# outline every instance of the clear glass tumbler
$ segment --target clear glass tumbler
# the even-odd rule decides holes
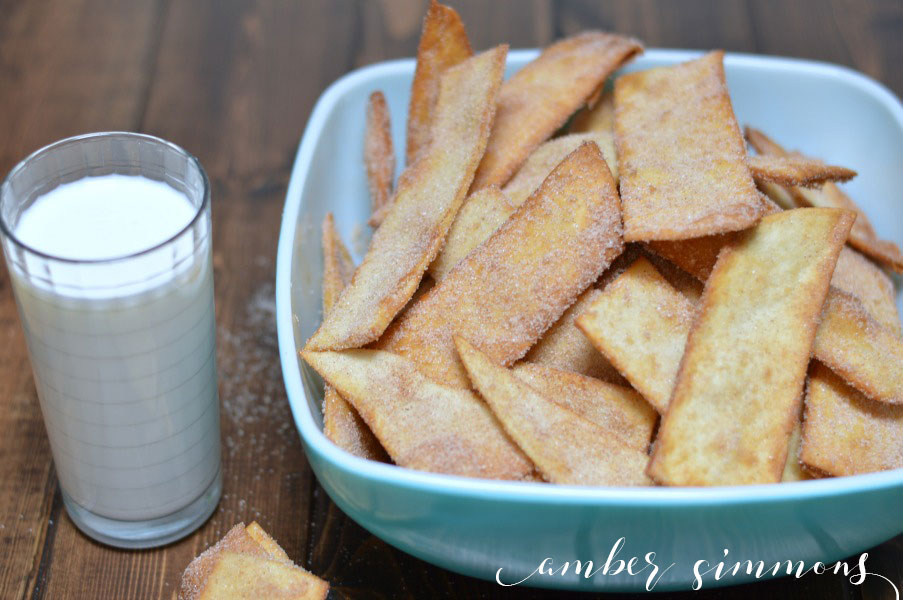
[[[117,547],[142,548],[165,544],[192,532],[212,514],[221,495],[220,435],[215,350],[210,193],[207,177],[197,159],[173,144],[148,135],[112,132],[85,135],[60,141],[33,153],[12,170],[0,188],[0,225],[3,250],[29,352],[35,382],[65,506],[75,525],[94,539]],[[48,255],[17,240],[15,233],[21,215],[41,196],[60,185],[85,178],[112,174],[137,175],[167,184],[188,198],[195,212],[192,220],[178,234],[147,250],[112,259],[82,260]]]

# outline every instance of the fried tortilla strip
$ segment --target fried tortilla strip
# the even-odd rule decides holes
[[[903,406],[886,404],[870,400],[851,387],[824,365],[814,361],[809,381],[805,409],[801,459],[806,466],[831,475],[840,476],[903,468]]]
[[[277,542],[254,520],[245,529],[248,534],[268,553],[271,558],[290,562],[290,558]]]
[[[806,471],[800,461],[801,437],[802,426],[801,422],[797,420],[792,432],[788,446],[788,452],[781,479],[782,482],[802,481],[812,479],[811,475]]]
[[[668,282],[672,286],[695,305],[702,296],[703,288],[703,282],[688,273],[673,263],[657,255],[650,251],[644,249],[642,254]]]
[[[351,405],[344,400],[332,386],[325,384],[324,389],[323,409],[324,415],[324,434],[335,444],[356,456],[385,462],[388,458],[378,441]],[[332,213],[328,213],[324,219],[322,235],[322,244],[324,260],[323,275],[323,309],[324,315],[330,311],[344,288],[350,280],[354,269],[354,265],[349,253],[336,232]]]
[[[895,333],[899,338],[901,334],[901,320],[896,308],[893,281],[882,269],[853,249],[846,247],[840,253],[831,284],[841,291],[857,297],[868,312],[879,324]]]
[[[453,333],[480,339],[480,345],[494,360],[509,365],[523,356],[535,342],[600,274],[623,249],[617,192],[601,153],[594,143],[586,143],[576,150],[557,167],[531,198],[487,240],[471,253],[400,319],[396,320],[378,343],[378,347],[410,357],[430,378],[445,384],[469,388],[469,381],[454,346]]]
[[[746,163],[746,148],[735,118],[726,86],[722,61],[723,52],[711,52],[700,59],[669,67],[661,67],[623,75],[615,80],[615,133],[626,241],[679,240],[745,229],[757,222],[764,215],[764,209]]]
[[[216,563],[203,590],[197,598],[201,600],[244,600],[256,598],[265,598],[269,600],[325,600],[329,587],[328,583],[291,563],[233,552],[225,551]]]
[[[626,384],[626,380],[617,371],[592,345],[586,337],[576,326],[576,320],[592,303],[601,293],[598,289],[590,288],[581,294],[573,305],[566,310],[556,323],[550,327],[524,357],[525,361],[576,373],[611,383]]]
[[[639,258],[623,273],[606,287],[592,305],[575,322],[593,344],[627,379],[636,390],[662,415],[666,412],[695,313],[694,304],[672,287],[647,259]]]
[[[614,435],[628,445],[647,452],[658,415],[646,401],[631,388],[608,383],[576,373],[527,362],[520,362],[511,369],[515,375],[547,399],[568,409]]]
[[[832,182],[827,182],[819,188],[792,187],[788,190],[797,206],[829,207],[853,210],[858,214],[848,240],[848,244],[881,264],[890,268],[899,273],[903,273],[903,252],[892,242],[879,239],[869,219],[854,201]],[[746,136],[751,145],[761,154],[781,156],[788,156],[792,155],[776,142],[760,131],[747,127]]]
[[[395,316],[411,298],[428,266],[436,256],[470,185],[477,162],[484,151],[508,48],[500,46],[472,58],[446,71],[442,78],[432,134],[436,143],[402,175],[388,214],[374,234],[367,254],[337,302],[307,344],[309,350],[341,349],[361,346],[377,339]]]
[[[597,103],[592,107],[585,107],[577,112],[574,116],[567,130],[571,133],[577,133],[600,132],[613,135],[614,131],[614,97],[612,92],[609,90],[604,92]]]
[[[759,155],[747,157],[747,164],[755,181],[767,181],[781,185],[796,186],[814,186],[830,181],[846,181],[856,176],[856,171],[838,166],[826,165],[820,161],[800,156]]]
[[[636,39],[595,31],[588,31],[557,42],[545,48],[540,55],[505,82],[499,95],[499,106],[487,149],[474,179],[473,190],[494,184],[502,186],[510,179],[532,151],[565,123],[569,117],[597,91],[609,75],[626,61],[642,51],[642,45]]]
[[[436,259],[431,263],[428,272],[435,281],[439,281],[477,246],[485,240],[513,214],[516,208],[498,186],[490,186],[472,193],[466,200],[456,217],[447,235],[445,244]]]
[[[364,158],[371,201],[371,217],[368,224],[375,227],[380,224],[385,212],[380,210],[390,202],[395,166],[395,157],[391,134],[389,111],[384,95],[380,90],[370,94],[367,108],[364,143]]]
[[[881,326],[866,310],[862,303],[853,296],[832,288],[825,301],[812,352],[813,356],[829,367],[851,385],[871,399],[892,404],[903,404],[903,341],[896,333]]]
[[[797,415],[818,318],[838,255],[854,219],[854,212],[831,209],[798,209],[767,216],[736,243],[722,251],[706,285],[699,313],[691,331],[670,403],[659,430],[648,472],[655,481],[667,485],[728,485],[779,482],[786,460],[790,437]]]
[[[441,76],[445,71],[471,57],[473,53],[463,24],[457,12],[450,7],[432,0],[424,20],[417,55],[416,67],[412,83],[408,114],[406,141],[406,165],[412,165],[420,154],[429,146],[435,108],[439,94]]]
[[[527,384],[508,369],[494,362],[491,358],[457,335],[455,342],[470,379],[501,422],[508,433],[532,460],[545,479],[553,483],[576,485],[619,486],[650,485],[644,469],[648,459],[646,452],[626,444],[610,432],[545,397],[542,393]]]
[[[533,465],[505,433],[486,405],[472,391],[440,385],[424,376],[410,360],[392,353],[375,350],[349,350],[342,352],[302,352],[302,357],[347,399],[351,402],[374,432],[395,463],[403,467],[432,472],[484,478],[520,480],[533,471]]]
[[[727,233],[676,241],[659,241],[649,242],[646,246],[651,252],[673,263],[684,271],[705,282],[714,267],[721,249],[735,241],[740,233]]]

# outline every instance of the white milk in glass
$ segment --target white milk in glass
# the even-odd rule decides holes
[[[219,416],[216,380],[210,223],[184,231],[198,211],[181,192],[160,181],[129,175],[102,175],[63,184],[36,199],[19,217],[13,234],[25,246],[42,254],[70,260],[46,260],[30,254],[10,269],[56,468],[64,492],[76,503],[95,514],[116,520],[143,521],[171,514],[196,500],[212,484],[220,469]]]

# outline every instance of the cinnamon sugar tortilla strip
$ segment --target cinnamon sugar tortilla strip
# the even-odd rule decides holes
[[[545,142],[535,150],[511,181],[501,191],[495,185],[480,189],[470,195],[457,215],[441,252],[430,266],[429,273],[437,281],[444,277],[456,264],[493,233],[532,194],[559,163],[583,143],[590,141],[596,142],[609,165],[613,164],[613,139],[600,134],[568,135]],[[617,177],[613,171],[612,176],[617,184]]]
[[[828,181],[846,181],[856,176],[856,171],[838,166],[827,165],[820,161],[800,156],[757,155],[747,157],[747,164],[755,181],[767,181],[781,185],[796,186],[811,186],[824,183]]]
[[[635,391],[628,387],[608,383],[575,373],[529,362],[520,362],[511,369],[515,375],[547,399],[577,414],[609,432],[626,444],[646,452],[658,417],[656,411]]]
[[[376,227],[380,224],[385,212],[380,210],[390,202],[395,166],[395,157],[391,134],[389,111],[384,95],[380,90],[370,95],[367,107],[364,143],[364,159],[371,201],[371,217],[368,224]]]
[[[553,483],[579,485],[616,486],[649,485],[650,481],[643,472],[648,459],[646,452],[627,445],[611,433],[550,400],[461,337],[456,336],[455,341],[462,360],[473,383],[513,439],[533,461],[544,478]]]
[[[802,424],[798,418],[791,433],[788,445],[788,451],[781,479],[782,482],[802,481],[812,479],[812,477],[804,468],[800,461],[800,453],[802,441]]]
[[[805,406],[801,459],[806,466],[831,475],[840,476],[903,468],[903,406],[886,404],[870,400],[851,387],[824,365],[814,362],[810,376]]]
[[[473,53],[463,24],[457,12],[450,7],[431,0],[424,20],[417,53],[417,61],[411,88],[406,135],[406,164],[411,165],[430,143],[434,112],[439,94],[441,76],[445,71],[471,57]]]
[[[595,301],[577,320],[577,325],[592,343],[627,379],[636,390],[661,414],[666,413],[695,312],[693,303],[670,285],[647,259],[639,258],[623,273],[606,287]]]
[[[576,326],[576,320],[592,303],[601,293],[598,289],[590,288],[581,294],[573,305],[566,310],[558,320],[542,336],[524,357],[525,361],[576,373],[611,383],[626,384],[626,380],[617,371],[592,345],[586,337]]]
[[[670,285],[678,291],[694,305],[698,302],[702,295],[703,289],[703,282],[688,273],[673,263],[645,249],[641,255],[648,260]]]
[[[723,52],[711,52],[699,59],[674,66],[651,69],[621,76],[615,80],[615,134],[621,179],[620,186],[626,241],[677,240],[746,229],[757,222],[765,212],[747,166],[745,145],[735,118],[726,86],[722,61]]]
[[[609,75],[626,61],[642,51],[642,45],[636,39],[595,31],[588,31],[555,43],[544,49],[540,55],[505,82],[499,95],[499,106],[487,148],[472,185],[474,190],[493,184],[502,186],[509,180],[531,152],[565,123],[569,117],[597,91]]]
[[[660,427],[647,474],[663,485],[729,485],[777,482],[781,478],[793,426],[796,419],[819,314],[839,252],[853,223],[854,213],[834,209],[798,209],[767,216],[736,243],[722,251],[706,285],[699,314],[690,333],[669,407]]]
[[[354,455],[373,460],[386,461],[388,457],[375,437],[351,405],[344,400],[332,386],[325,384],[324,389],[323,409],[324,417],[324,434],[335,444]],[[354,269],[354,265],[350,255],[336,232],[332,213],[327,213],[322,228],[322,246],[324,259],[323,272],[323,311],[325,316],[332,309],[341,292],[350,280]]]
[[[899,273],[903,273],[903,252],[892,242],[879,239],[869,219],[854,201],[832,182],[827,182],[819,188],[792,187],[788,190],[797,206],[832,207],[853,210],[858,214],[848,240],[848,244],[881,264],[890,268]],[[787,156],[792,155],[776,142],[760,131],[747,127],[746,136],[751,145],[761,154]]]
[[[514,213],[517,207],[512,204],[498,186],[489,186],[473,193],[468,197],[456,216],[446,238],[445,244],[439,254],[429,267],[428,272],[435,281],[439,281],[477,246],[486,239]]]
[[[504,66],[507,46],[500,46],[472,58],[446,71],[442,78],[432,134],[436,143],[401,176],[389,213],[374,234],[366,256],[332,310],[307,344],[309,350],[341,349],[361,346],[377,339],[414,293],[427,267],[437,254],[470,185],[477,162],[484,151]]]
[[[522,357],[547,328],[551,326],[622,250],[620,219],[616,189],[598,147],[592,143],[586,143],[576,150],[557,167],[530,199],[487,240],[472,252],[400,319],[395,321],[378,343],[378,347],[410,357],[431,378],[444,384],[468,387],[469,381],[454,347],[453,334],[471,336],[496,361],[509,364]]]
[[[257,598],[265,598],[269,600],[326,600],[329,588],[328,583],[290,562],[259,557],[228,551],[224,551],[209,575],[206,586],[196,598],[200,600],[231,600]]]
[[[853,296],[832,288],[825,301],[813,349],[813,356],[829,367],[851,385],[871,399],[892,404],[903,404],[903,341],[896,333],[881,326],[865,309],[861,302]]]
[[[614,135],[614,97],[612,91],[608,90],[603,93],[597,103],[592,107],[585,107],[576,113],[571,121],[568,130],[571,133],[601,132]]]
[[[303,358],[327,381],[352,403],[373,431],[396,464],[418,470],[475,477],[519,480],[533,471],[531,462],[508,437],[486,405],[470,390],[440,385],[424,376],[410,359],[387,352],[375,350],[348,350],[341,352],[302,352]]]
[[[271,536],[254,520],[245,529],[248,534],[269,554],[272,559],[292,562],[287,554]]]
[[[861,254],[849,247],[841,249],[832,279],[831,285],[839,290],[857,297],[868,312],[879,324],[895,333],[899,338],[901,334],[901,320],[896,308],[893,281],[883,270]]]

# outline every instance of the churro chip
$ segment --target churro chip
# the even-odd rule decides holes
[[[534,343],[602,272],[623,249],[617,192],[601,153],[594,143],[586,143],[569,155],[549,176],[535,193],[487,240],[473,251],[428,293],[393,324],[379,342],[378,347],[404,355],[415,361],[424,373],[438,382],[469,388],[469,381],[454,347],[453,334],[471,336],[496,361],[509,364],[522,357]]]
[[[324,388],[323,410],[324,414],[324,434],[335,444],[354,455],[374,460],[387,461],[387,456],[380,446],[378,441],[351,405],[344,400],[333,387],[327,384]],[[333,215],[329,212],[324,219],[322,242],[324,260],[323,275],[323,303],[324,315],[330,311],[344,288],[350,280],[354,269],[351,257],[335,230]]]
[[[542,336],[524,357],[525,361],[576,373],[613,383],[627,383],[612,365],[595,349],[586,337],[576,326],[576,320],[601,293],[598,289],[590,288],[581,294],[575,303],[565,311],[562,315]]]
[[[629,59],[642,51],[642,46],[636,39],[595,31],[588,31],[557,42],[545,48],[539,57],[524,67],[505,82],[499,95],[499,106],[487,149],[474,179],[473,190],[493,184],[504,186],[532,151],[565,123],[567,119],[597,91],[611,73]]]
[[[442,77],[432,128],[433,143],[425,154],[406,170],[400,179],[389,213],[374,234],[367,254],[338,300],[335,309],[328,313],[320,327],[306,344],[309,350],[341,349],[361,346],[377,339],[414,293],[425,271],[437,254],[470,185],[477,162],[484,151],[508,48],[500,45],[447,70]]]
[[[457,12],[450,7],[432,0],[424,19],[417,55],[417,63],[412,83],[408,114],[406,141],[406,165],[412,165],[420,153],[428,147],[431,139],[431,132],[440,85],[441,76],[447,70],[472,56],[472,52],[465,28]]]
[[[702,296],[703,288],[703,281],[691,275],[670,261],[659,256],[650,251],[644,249],[641,254],[645,258],[646,258],[665,279],[672,286],[695,305]]]
[[[347,399],[354,405],[396,464],[418,470],[483,478],[521,480],[533,470],[532,463],[507,436],[489,409],[472,391],[441,385],[425,377],[409,359],[392,353],[375,350],[350,350],[342,352],[302,352],[303,358]]]
[[[810,376],[806,400],[801,459],[806,466],[831,475],[840,476],[903,468],[903,406],[886,404],[870,400],[851,387],[824,365],[814,361]]]
[[[880,325],[901,336],[901,320],[896,308],[893,281],[883,270],[855,250],[846,247],[841,251],[832,279],[831,285],[844,292],[857,297],[868,312]]]
[[[700,59],[674,66],[657,68],[623,75],[615,80],[615,133],[626,241],[679,240],[745,229],[757,222],[764,215],[764,208],[746,163],[745,145],[735,118],[726,86],[722,61],[723,52],[711,52]]]
[[[673,263],[684,271],[705,282],[714,267],[721,249],[733,242],[737,239],[739,233],[725,233],[684,240],[672,241],[655,241],[647,243],[646,247],[653,253]]]
[[[797,420],[792,431],[788,445],[788,451],[781,479],[782,482],[802,481],[812,479],[811,475],[806,471],[800,461],[800,453],[802,440],[801,435],[801,422]]]
[[[611,133],[595,132],[567,135],[544,142],[533,151],[511,180],[502,188],[512,204],[516,207],[521,205],[532,194],[559,163],[583,143],[590,141],[595,142],[601,151],[616,184],[617,182],[617,163],[615,159],[614,140]]]
[[[502,423],[508,433],[534,462],[544,478],[553,483],[579,485],[614,486],[649,485],[650,482],[643,472],[648,460],[646,452],[626,444],[609,431],[600,427],[547,398],[541,393],[523,381],[508,369],[494,362],[490,357],[457,335],[455,341],[462,360],[474,385]]]
[[[380,90],[370,95],[367,107],[364,143],[364,160],[370,194],[372,215],[369,224],[373,226],[379,225],[385,212],[380,210],[390,202],[395,166],[395,157],[391,134],[389,111],[384,95]]]
[[[627,379],[636,390],[661,414],[666,412],[694,317],[694,304],[670,285],[647,259],[639,258],[623,273],[606,287],[599,296],[577,321],[577,325],[594,345]]]
[[[526,201],[558,164],[582,144],[588,141],[596,142],[609,165],[613,164],[613,137],[599,134],[568,135],[545,142],[534,151],[512,180],[501,191],[495,185],[480,189],[470,195],[456,217],[442,250],[428,270],[434,279],[440,280],[462,259],[487,238]],[[617,182],[616,174],[612,172],[613,179]]]
[[[781,479],[793,425],[796,418],[819,314],[839,252],[852,224],[854,213],[833,209],[798,209],[767,216],[735,244],[722,251],[707,282],[697,318],[690,333],[668,410],[662,421],[648,472],[655,481],[667,485],[726,485],[776,482]]]
[[[290,562],[290,558],[287,554],[271,536],[254,520],[245,529],[249,536],[253,538],[266,552],[271,558]]]
[[[603,92],[598,102],[592,107],[585,107],[577,112],[572,119],[568,129],[570,133],[600,132],[613,135],[614,131],[614,97],[611,90]]]
[[[821,161],[800,156],[759,155],[747,157],[747,164],[755,181],[766,181],[782,185],[797,186],[813,186],[829,181],[846,181],[856,176],[856,171],[838,166],[826,165]]]
[[[528,362],[520,362],[511,369],[515,375],[547,399],[564,407],[612,434],[626,444],[646,452],[650,442],[653,429],[659,416],[642,397],[629,387],[608,383],[576,373]]]
[[[859,206],[836,185],[831,182],[826,182],[820,188],[792,187],[787,190],[793,198],[793,202],[798,206],[829,207],[851,210],[857,212],[857,218],[851,231],[848,241],[850,245],[869,257],[899,273],[903,273],[903,252],[892,242],[879,239],[871,223]],[[802,156],[797,153],[790,153],[762,132],[747,126],[745,133],[750,145],[761,154],[779,156]]]
[[[493,232],[505,222],[517,208],[497,186],[490,186],[471,193],[458,213],[448,233],[444,246],[429,268],[429,273],[435,281],[439,281],[478,245],[491,236]]]
[[[263,598],[270,600],[303,600],[326,599],[329,587],[327,583],[304,570],[286,562],[226,551],[216,563],[198,600],[243,600]]]
[[[892,404],[903,404],[903,342],[897,333],[881,326],[868,312],[858,298],[832,288],[825,301],[812,352],[813,356],[829,367],[851,385],[871,399]]]

